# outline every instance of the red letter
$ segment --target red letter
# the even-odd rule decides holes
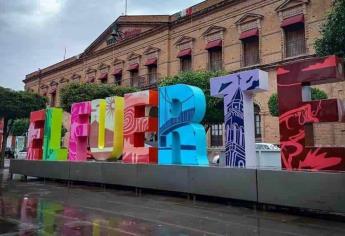
[[[277,71],[277,75],[280,117],[279,116],[280,130],[280,138],[282,153],[282,167],[288,169],[335,170],[345,170],[345,148],[337,147],[314,147],[314,140],[312,123],[323,122],[345,122],[345,107],[342,101],[334,99],[311,101],[304,102],[302,99],[302,87],[311,85],[329,83],[344,80],[343,67],[342,60],[334,56],[321,59],[318,58],[310,60],[279,67]]]
[[[27,155],[26,159],[31,160],[41,160],[43,151],[42,150],[44,133],[45,115],[45,110],[38,110],[40,111],[35,111],[30,113],[30,123],[28,133],[28,142],[27,146],[28,148]]]
[[[147,91],[125,94],[125,106],[124,129],[124,147],[123,162],[128,163],[157,163],[157,147],[145,147],[145,132],[157,132],[158,123],[157,122],[157,118],[149,117],[145,117],[145,111],[147,106],[157,107],[158,101],[158,91],[148,90]]]

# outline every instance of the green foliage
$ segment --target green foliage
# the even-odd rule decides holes
[[[60,104],[64,111],[70,112],[71,106],[74,103],[86,101],[91,101],[91,100],[104,98],[112,96],[122,96],[127,93],[130,93],[138,91],[136,88],[128,87],[122,87],[114,85],[102,84],[83,84],[71,83],[62,88],[60,92]]]
[[[268,106],[270,114],[275,117],[278,117],[279,116],[278,101],[278,97],[277,93],[273,93],[270,97],[268,102]]]
[[[13,121],[13,125],[11,131],[10,129],[10,133],[14,136],[24,136],[28,130],[29,126],[29,118],[24,118],[20,119],[17,119]]]
[[[336,0],[333,5],[333,7],[321,31],[321,38],[316,40],[315,45],[316,53],[320,56],[333,55],[333,54],[341,56],[345,56],[345,0]]]
[[[16,91],[6,88],[0,87],[0,117],[3,117],[8,120],[11,120],[19,118],[25,118],[29,117],[30,112],[37,110],[44,109],[46,105],[47,100],[45,98],[33,93],[24,91]]]
[[[178,75],[172,77],[168,77],[164,79],[160,82],[159,86],[165,86],[177,84],[186,84],[198,87],[203,90],[204,94],[205,94],[207,107],[206,108],[206,114],[203,121],[204,125],[208,124],[219,123],[223,122],[224,116],[223,99],[212,97],[210,95],[210,78],[221,76],[227,73],[223,71],[212,72],[208,71],[197,71],[195,72],[191,71],[189,72],[185,72]]]
[[[268,102],[268,106],[270,114],[275,117],[278,117],[279,115],[278,101],[278,97],[277,93],[273,93],[270,97]],[[317,88],[311,88],[311,100],[318,100],[327,99],[328,97],[326,93],[322,90]]]
[[[25,118],[29,118],[30,112],[46,108],[46,102],[47,102],[46,98],[45,98],[33,93],[25,91],[16,91],[6,88],[0,86],[0,117],[4,118],[4,127],[3,131],[4,135],[2,146],[0,162],[0,168],[2,168],[4,164],[4,154],[5,150],[6,142],[9,132],[13,130],[13,126],[16,119]],[[18,128],[21,127],[23,128],[19,121],[17,121]],[[19,132],[21,131],[15,130]]]
[[[327,99],[328,97],[326,93],[322,90],[317,88],[311,88],[311,100],[318,100]]]

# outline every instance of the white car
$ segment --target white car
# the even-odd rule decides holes
[[[270,143],[258,143],[254,144],[256,145],[256,150],[265,150],[280,151],[280,149],[277,145]]]
[[[27,154],[27,151],[25,147],[24,149],[16,153],[16,159],[25,159]]]

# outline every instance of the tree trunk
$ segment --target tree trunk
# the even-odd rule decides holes
[[[8,131],[7,127],[8,123],[8,119],[6,118],[4,118],[3,134],[3,138],[2,143],[0,157],[0,169],[3,169],[4,168],[5,158],[5,152],[7,140],[8,135]]]

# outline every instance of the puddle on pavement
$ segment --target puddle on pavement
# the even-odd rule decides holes
[[[82,185],[68,188],[57,183],[51,183],[8,181],[6,187],[0,188],[0,234],[29,235],[90,235],[94,236],[103,235],[232,235],[262,235],[266,234],[275,235],[345,235],[345,229],[344,224],[293,215],[256,211],[251,209],[225,205],[209,202],[198,202],[194,203],[185,199],[162,195],[149,195],[146,191],[142,197],[135,197],[135,192],[114,190],[108,190]]]

